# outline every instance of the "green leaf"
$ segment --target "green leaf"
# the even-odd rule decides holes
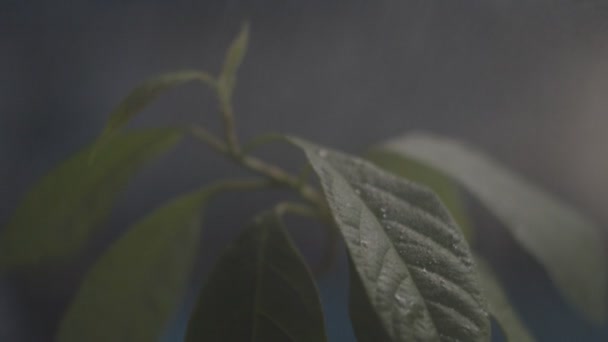
[[[477,255],[475,258],[478,272],[482,282],[486,299],[491,313],[497,321],[501,328],[508,342],[534,342],[535,340],[515,311],[511,305],[507,296],[498,279],[487,262]]]
[[[473,227],[471,223],[459,188],[449,177],[426,165],[417,161],[391,151],[376,148],[366,153],[365,157],[383,169],[408,180],[428,186],[440,199],[443,204],[447,207],[469,242],[473,241],[474,235]]]
[[[351,303],[351,308],[373,308],[381,326],[374,330],[383,329],[391,341],[489,341],[490,331],[489,320],[467,243],[448,212],[429,189],[391,175],[363,160],[313,145],[300,139],[292,138],[293,142],[304,150],[320,181],[334,218],[344,237],[349,254],[364,291],[362,295],[353,296],[355,301],[369,301],[369,303]],[[364,312],[359,314],[373,318],[374,312]],[[370,328],[366,326],[360,329],[355,326],[355,332]],[[354,325],[361,324],[361,320],[353,320]]]
[[[349,313],[354,333],[358,342],[366,342],[391,341],[391,338],[385,329],[380,318],[369,300],[364,286],[360,277],[357,272],[355,267],[349,257]]]
[[[204,72],[187,70],[176,72],[166,73],[146,81],[132,90],[111,113],[105,128],[100,138],[101,143],[114,134],[149,104],[166,91],[177,86],[182,85],[189,82],[196,81],[215,89],[216,83],[212,76]]]
[[[86,148],[58,166],[36,184],[24,198],[0,236],[0,269],[22,266],[30,266],[43,262],[55,260],[62,260],[79,252],[85,247],[89,239],[107,216],[116,197],[134,173],[147,162],[176,144],[181,135],[178,131],[167,129],[154,129],[121,134],[110,140],[102,147],[97,149],[97,158],[90,164],[89,156],[93,147]]]
[[[603,246],[604,239],[598,227],[569,206],[555,199],[490,158],[466,144],[432,135],[414,134],[387,142],[385,148],[394,152],[427,164],[451,176],[475,196],[503,223],[517,241],[544,266],[548,274],[564,297],[591,320],[601,322],[605,320],[607,307],[608,271],[607,256]]]
[[[229,101],[232,95],[235,85],[237,72],[244,59],[247,49],[249,37],[249,24],[245,23],[242,27],[240,32],[231,44],[227,52],[221,73],[219,79],[218,90],[222,101]]]
[[[252,226],[243,232],[217,263],[200,295],[198,306],[190,320],[186,341],[190,342],[201,341],[299,341],[303,342],[316,341],[326,341],[322,310],[315,285],[311,275],[303,260],[284,231],[279,217],[272,212],[259,217]]]
[[[100,341],[155,341],[164,331],[166,322],[174,312],[176,305],[182,297],[190,275],[193,261],[199,244],[201,228],[201,209],[212,193],[208,188],[177,198],[148,216],[131,228],[122,238],[115,242],[90,270],[84,280],[60,326],[57,340],[61,342]]]

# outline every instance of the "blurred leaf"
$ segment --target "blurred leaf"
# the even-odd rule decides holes
[[[488,302],[489,309],[503,331],[508,342],[534,342],[535,340],[511,305],[507,296],[498,279],[487,262],[477,255],[475,258],[478,272],[483,285],[485,296]]]
[[[381,334],[380,329],[393,341],[488,341],[490,337],[489,321],[468,246],[461,232],[456,226],[448,212],[433,193],[427,188],[391,175],[363,160],[313,145],[302,140],[293,138],[293,142],[303,149],[319,178],[335,220],[343,235],[362,290],[351,298],[351,314],[355,332],[374,330],[374,338]],[[374,340],[362,335],[357,336],[363,341]],[[356,318],[370,316],[370,320]],[[371,327],[374,323],[383,325]],[[357,289],[356,283],[350,286]]]
[[[440,199],[443,204],[447,207],[469,242],[473,241],[474,231],[468,216],[459,187],[447,176],[424,164],[403,156],[394,152],[380,149],[373,149],[364,157],[383,169],[408,180],[428,186]]]
[[[598,227],[569,206],[560,202],[475,149],[456,141],[432,135],[414,134],[390,141],[384,146],[388,150],[415,159],[441,171],[460,183],[475,196],[498,218],[502,221],[517,241],[542,264],[557,287],[568,301],[593,321],[600,322],[605,321],[608,284],[608,267],[603,237]]]
[[[216,88],[216,82],[211,75],[200,71],[181,71],[177,72],[166,73],[146,81],[132,90],[111,113],[105,128],[99,140],[103,142],[114,134],[149,104],[166,91],[177,86],[194,81],[200,82],[212,88]]]
[[[182,297],[190,275],[192,265],[200,239],[201,225],[201,209],[213,192],[206,189],[176,199],[165,205],[136,224],[120,239],[114,243],[92,268],[86,276],[68,311],[61,324],[58,335],[58,342],[152,341],[157,340],[164,331],[168,320]]]
[[[224,101],[229,101],[232,95],[235,85],[237,72],[244,59],[247,49],[249,37],[249,24],[245,23],[242,27],[240,32],[231,44],[227,52],[222,70],[219,79],[219,89],[220,97]]]
[[[83,249],[91,236],[108,214],[117,195],[136,171],[147,162],[176,144],[181,135],[177,131],[168,129],[154,129],[121,134],[110,140],[102,147],[97,150],[97,157],[93,163],[88,163],[92,147],[87,148],[61,164],[44,177],[27,193],[0,237],[0,268],[34,265],[38,263],[72,256]]]
[[[198,306],[190,320],[186,341],[294,341],[309,342],[326,341],[322,310],[315,285],[307,266],[286,234],[279,217],[270,213],[262,216],[233,243],[217,263],[200,295]]]
[[[354,333],[358,342],[366,342],[391,341],[389,334],[375,310],[367,296],[366,291],[358,272],[349,257],[349,313]]]

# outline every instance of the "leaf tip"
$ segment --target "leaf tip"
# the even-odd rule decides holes
[[[237,71],[245,57],[249,40],[250,32],[250,26],[249,21],[244,21],[239,32],[230,45],[227,51],[220,79],[220,81],[225,83],[231,91]]]

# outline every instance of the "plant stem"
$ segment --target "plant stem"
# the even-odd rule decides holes
[[[212,133],[202,126],[195,125],[190,127],[190,131],[193,136],[198,139],[205,143],[215,150],[221,154],[226,155],[230,155],[231,153],[229,149],[224,142],[215,137]]]
[[[286,213],[290,213],[305,217],[318,218],[319,216],[319,211],[315,208],[308,205],[298,203],[294,202],[279,202],[274,208],[275,212],[280,216],[282,216]]]
[[[269,164],[262,160],[252,156],[244,155],[237,150],[232,149],[226,144],[203,127],[199,126],[195,126],[191,128],[191,132],[194,136],[207,144],[218,152],[229,157],[239,164],[257,174],[262,175],[276,184],[284,186],[293,189],[298,192],[301,197],[315,206],[324,216],[327,212],[327,208],[324,200],[317,190],[304,182],[299,178],[293,176],[281,168],[277,166]]]
[[[203,127],[199,126],[193,126],[190,131],[195,137],[202,141],[221,154],[227,156],[246,168],[264,177],[271,182],[265,185],[276,184],[293,189],[305,200],[314,206],[312,208],[305,205],[287,202],[280,203],[274,208],[279,213],[289,212],[308,217],[316,217],[327,223],[327,233],[326,247],[319,263],[314,269],[313,273],[318,276],[325,274],[329,269],[336,257],[339,238],[338,229],[333,220],[326,202],[317,190],[306,183],[306,171],[298,177],[293,176],[279,167],[268,163],[252,156],[240,153],[229,148],[227,144],[217,138],[210,132]]]
[[[280,134],[276,133],[268,133],[256,137],[243,145],[242,152],[244,154],[248,154],[259,147],[266,144],[277,141],[283,140],[284,136]]]
[[[234,179],[232,180],[225,180],[215,183],[211,185],[211,192],[234,191],[242,191],[259,190],[268,187],[270,181],[263,179]]]
[[[230,99],[229,95],[221,93],[220,91],[219,95],[220,109],[222,115],[226,137],[228,144],[229,149],[235,154],[240,153],[240,147],[238,139],[236,132],[236,127],[234,117],[234,113]]]

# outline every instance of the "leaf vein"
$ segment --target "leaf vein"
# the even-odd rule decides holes
[[[403,198],[397,196],[389,191],[382,188],[372,183],[367,182],[362,184],[366,187],[371,188],[371,190],[376,191],[394,200],[394,201],[406,204],[413,210],[417,212],[422,213],[427,216],[447,227],[447,229],[452,230],[452,228],[449,223],[451,222],[445,220],[440,216],[436,213],[426,210],[419,205],[410,201],[407,201]]]
[[[396,226],[400,229],[406,230],[411,233],[422,238],[424,240],[431,244],[433,250],[440,249],[446,252],[451,256],[458,260],[459,263],[464,266],[463,260],[460,256],[455,253],[453,249],[441,242],[432,238],[432,237],[421,232],[408,225],[403,224],[397,221],[389,219],[385,219],[383,222],[386,224],[390,224]]]
[[[274,273],[293,290],[296,294],[296,296],[303,305],[309,312],[310,313],[309,309],[310,309],[308,304],[309,304],[305,299],[303,295],[299,290],[297,286],[295,286],[294,282],[293,282],[282,274],[278,268],[273,264],[269,263],[267,264],[270,270]]]
[[[433,277],[439,279],[437,281],[433,281],[434,284],[439,283],[444,283],[448,285],[452,288],[451,294],[464,300],[469,305],[473,307],[478,307],[479,303],[477,299],[471,293],[467,291],[460,285],[452,280],[441,274],[428,269],[411,264],[408,264],[408,268],[409,267],[418,271],[419,273],[424,274],[428,277]]]
[[[427,304],[438,309],[451,316],[465,322],[471,327],[473,327],[478,330],[479,326],[467,316],[463,314],[459,311],[452,307],[437,301],[429,299],[427,300]],[[468,327],[463,327],[466,329]]]
[[[296,341],[296,337],[295,339],[291,334],[288,329],[287,329],[280,323],[269,314],[264,311],[260,309],[256,311],[259,315],[264,317],[276,327],[280,330],[292,341]]]

